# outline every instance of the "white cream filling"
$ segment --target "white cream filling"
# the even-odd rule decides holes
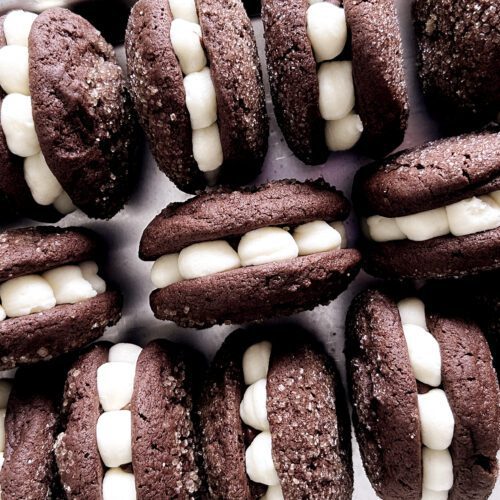
[[[319,93],[319,105],[321,117],[325,120],[325,138],[328,149],[332,151],[339,151],[351,149],[359,140],[363,131],[363,125],[358,114],[354,113],[355,97],[351,61],[338,61],[334,59],[340,55],[344,48],[347,41],[347,27],[344,9],[327,1],[309,0],[309,6],[306,13],[307,34],[313,50],[316,61],[319,65],[318,73]]]
[[[417,298],[411,297],[398,302],[398,308],[408,349],[409,357],[416,380],[435,388],[424,394],[418,394],[418,406],[420,419],[422,443],[423,490],[422,495],[422,500],[438,500],[442,498],[447,498],[448,491],[453,487],[453,468],[451,456],[448,449],[452,441],[454,430],[454,417],[445,393],[442,389],[437,388],[441,383],[441,356],[439,346],[436,340],[428,330],[425,315],[425,306],[422,301]]]
[[[367,237],[377,242],[382,242],[408,239],[412,241],[423,241],[450,234],[454,236],[463,236],[494,229],[500,227],[500,189],[485,195],[471,197],[443,207],[401,217],[388,218],[378,215],[371,216],[363,220],[363,229]]]
[[[60,213],[67,214],[76,209],[47,165],[41,151],[33,120],[31,100],[29,86],[29,63],[28,40],[31,27],[37,16],[31,13],[18,10],[9,13],[5,18],[3,26],[7,43],[4,47],[0,48],[0,85],[7,94],[3,100],[0,112],[0,123],[4,133],[9,151],[14,155],[24,158],[24,176],[27,184],[36,203],[45,206],[53,204]]]
[[[276,500],[283,498],[279,480],[272,456],[272,439],[269,429],[269,423],[267,417],[267,376],[272,345],[267,341],[262,341],[249,347],[245,352],[242,359],[243,375],[246,384],[251,384],[247,388],[240,405],[240,416],[243,422],[247,425],[261,431],[254,439],[246,451],[245,456],[246,472],[251,480],[268,486],[267,493],[261,498]]]
[[[128,409],[132,398],[136,363],[142,349],[137,345],[126,343],[119,343],[111,347],[108,354],[108,362],[101,365],[97,371],[97,385],[99,400],[103,411],[98,420],[96,428],[97,444],[102,461],[108,469],[105,473],[103,484],[103,500],[135,500],[136,494],[134,474],[123,470],[119,467],[132,462],[132,444],[131,413]]]
[[[186,97],[186,105],[190,117],[192,132],[193,156],[200,170],[206,173],[207,181],[215,182],[214,174],[223,162],[223,155],[217,119],[217,110],[215,90],[207,63],[207,59],[203,46],[201,29],[194,0],[168,0],[173,18],[171,25],[170,36],[173,50],[179,62],[184,78],[184,86]]]
[[[75,265],[67,265],[58,267],[41,274],[33,274],[14,278],[0,284],[0,320],[10,317],[19,317],[50,309],[59,304],[73,304],[96,296],[106,290],[106,284],[97,274],[98,270],[97,265],[90,261]]]
[[[284,229],[276,227],[264,227],[249,232],[242,236],[236,250],[224,240],[209,241],[194,244],[182,249],[180,253],[164,255],[155,261],[151,270],[151,280],[156,287],[162,288],[182,280],[197,278],[246,266],[277,262],[301,256],[342,248],[346,247],[346,238],[343,224],[337,221],[330,224],[324,221],[315,221],[297,226],[292,233]]]

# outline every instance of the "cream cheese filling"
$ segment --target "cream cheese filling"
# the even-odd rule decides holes
[[[418,394],[418,405],[421,429],[423,483],[422,500],[439,500],[448,496],[448,491],[453,487],[453,468],[452,459],[448,449],[452,442],[454,430],[454,417],[445,393],[442,389],[438,388],[441,384],[441,356],[439,344],[427,328],[425,313],[425,307],[422,301],[417,298],[412,297],[404,299],[397,304],[408,349],[409,356],[415,378],[419,381],[432,387],[430,391],[424,394]]]
[[[29,62],[28,39],[31,27],[37,15],[32,13],[19,10],[8,13],[4,21],[4,31],[7,44],[0,49],[0,85],[7,95],[3,100],[0,113],[0,122],[5,136],[8,149],[11,153],[24,159],[24,178],[36,203],[43,206],[52,205],[62,214],[68,214],[76,209],[69,197],[49,168],[41,151],[33,120],[31,100],[29,86]]]
[[[184,86],[186,97],[186,104],[191,120],[193,156],[200,171],[204,172],[207,179],[210,183],[216,179],[216,172],[223,163],[223,155],[217,119],[217,110],[216,95],[202,41],[202,35],[194,0],[168,0],[173,19],[171,24],[170,37],[174,52],[179,62],[184,78]]]
[[[267,417],[267,376],[272,345],[268,340],[251,345],[244,353],[242,363],[244,380],[247,387],[240,405],[240,417],[245,424],[261,432],[256,436],[246,450],[245,457],[246,472],[251,480],[268,486],[266,493],[262,498],[266,500],[283,500],[283,496],[278,475],[272,457],[272,439],[269,429],[269,423]]]
[[[352,72],[352,62],[335,60],[342,52],[347,41],[348,32],[344,9],[327,1],[309,0],[309,6],[306,13],[307,29],[307,34],[319,67],[317,72],[319,85],[319,107],[321,116],[325,121],[325,138],[328,149],[332,151],[339,151],[351,149],[359,140],[363,131],[363,125],[359,116],[354,112],[355,102],[355,96]]]
[[[135,371],[137,360],[142,350],[139,346],[127,343],[117,343],[109,349],[108,362],[101,365],[97,371],[97,384],[99,400],[103,411],[97,422],[96,431],[97,444],[101,458],[106,468],[103,483],[103,500],[136,500],[135,478],[133,473],[123,469],[122,466],[132,463],[132,438],[131,415],[129,407],[132,398],[135,376]]]
[[[98,275],[98,268],[96,262],[88,261],[75,265],[66,265],[55,268],[40,274],[31,274],[10,279],[0,284],[0,321],[9,318],[14,318],[48,310],[60,304],[72,304],[89,299],[106,291],[106,283]]]
[[[151,280],[158,289],[186,279],[192,279],[247,266],[259,265],[346,247],[346,236],[344,227],[342,222],[329,223],[319,220],[297,226],[292,232],[279,227],[263,227],[244,234],[239,241],[236,251],[226,240],[209,241],[193,244],[183,249],[178,253],[165,255],[156,260],[151,270]]]
[[[498,228],[500,224],[500,189],[486,195],[474,196],[446,206],[401,217],[388,218],[378,215],[371,216],[362,220],[364,235],[376,242],[384,242],[398,240],[425,241],[433,238],[450,234],[454,236],[464,236]]]

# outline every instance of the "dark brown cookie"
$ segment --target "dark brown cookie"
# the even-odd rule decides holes
[[[132,462],[138,499],[177,498],[198,498],[203,488],[203,474],[200,468],[200,454],[198,436],[197,420],[194,414],[197,388],[196,376],[199,368],[193,352],[163,340],[157,340],[147,345],[142,351],[137,362],[134,389],[130,407],[132,415]]]
[[[0,485],[3,499],[34,499],[57,498],[60,490],[53,449],[59,426],[59,411],[63,378],[58,367],[46,365],[32,367],[24,367],[17,371],[13,384],[13,388],[9,398],[5,420],[5,444],[4,461],[0,474]]]
[[[271,332],[263,330],[239,331],[230,335],[216,355],[203,390],[200,409],[203,451],[207,472],[209,492],[214,498],[257,498],[263,493],[255,494],[255,484],[251,482],[246,473],[245,462],[245,435],[246,429],[239,415],[239,407],[245,391],[242,364],[243,354],[250,345],[265,339],[273,341],[267,387],[268,395],[267,406],[273,441],[273,458],[286,497],[298,498],[302,495],[313,498],[329,493],[337,493],[339,498],[350,498],[352,491],[352,467],[350,459],[350,430],[339,380],[332,363],[320,348],[301,332],[287,330]],[[307,415],[303,414],[306,404],[303,398],[309,403],[313,400],[316,410]],[[282,392],[276,384],[283,383],[287,386]],[[300,427],[301,438],[294,436]],[[297,376],[302,368],[306,376]]]
[[[400,294],[373,289],[365,291],[355,299],[348,312],[346,328],[346,352],[349,382],[354,411],[353,419],[363,461],[369,478],[378,495],[383,498],[420,498],[422,485],[421,436],[416,392],[426,392],[427,387],[415,381],[397,305]],[[449,449],[453,463],[454,482],[448,498],[455,499],[486,499],[494,488],[497,472],[496,454],[500,444],[499,414],[500,410],[500,392],[487,343],[479,327],[474,323],[461,317],[448,305],[442,313],[442,300],[436,304],[426,306],[427,325],[439,344],[442,363],[442,388],[445,392],[455,420],[453,439]]]
[[[328,155],[325,139],[325,125],[319,111],[319,87],[316,63],[311,44],[307,36],[306,21],[306,12],[309,5],[307,0],[262,0],[262,19],[266,44],[266,57],[269,79],[275,114],[279,125],[290,148],[299,159],[308,164],[317,164],[324,163]]]
[[[46,222],[55,222],[63,216],[53,206],[42,206],[37,204],[32,197],[31,192],[24,178],[23,169],[23,160],[9,151],[2,127],[0,125],[0,194],[3,199],[2,209],[6,208],[10,211],[13,218],[18,213],[22,214],[34,219]],[[5,16],[0,16],[0,49],[7,44],[4,33],[3,26]],[[2,87],[0,85],[0,108],[5,94]]]
[[[65,9],[54,8],[45,11],[36,18],[31,31],[29,42],[30,64],[30,88],[32,99],[34,121],[41,148],[48,165],[76,206],[92,218],[110,218],[120,210],[128,197],[135,167],[135,121],[125,84],[123,73],[117,62],[112,48],[94,27],[83,18]]]
[[[353,200],[356,211],[365,216],[377,214],[387,217],[397,217],[445,206],[471,196],[484,194],[500,188],[500,131],[490,130],[436,140],[415,148],[409,149],[391,156],[379,163],[374,163],[361,168],[356,174],[353,186]]]
[[[356,94],[356,108],[361,118],[364,128],[360,143],[363,151],[374,157],[381,157],[396,148],[403,140],[407,124],[409,109],[408,97],[406,88],[402,45],[396,9],[394,0],[369,1],[361,0],[344,0],[346,18],[351,35],[353,74]]]
[[[496,229],[459,237],[451,236],[439,237],[420,242],[416,242],[408,240],[383,242],[365,241],[362,246],[363,261],[362,266],[370,274],[388,279],[443,279],[457,277],[463,277],[500,268],[500,227]]]
[[[351,458],[350,420],[339,374],[333,363],[322,350],[301,338],[292,339],[273,342],[267,384],[267,407],[270,430],[273,440],[272,454],[282,489],[284,498],[322,498],[351,499],[353,490],[353,472]]]
[[[65,264],[74,264],[98,257],[99,242],[96,234],[88,230],[74,227],[65,229],[51,226],[41,226],[7,230],[0,234],[0,282],[31,273],[40,273]]]
[[[68,373],[64,393],[63,408],[63,431],[58,437],[55,449],[55,453],[59,472],[64,491],[68,499],[101,499],[104,470],[97,444],[96,427],[101,411],[97,387],[97,369],[108,360],[109,344],[100,343],[90,346],[85,353],[77,359]]]
[[[346,323],[346,354],[348,381],[353,409],[353,422],[365,469],[372,485],[379,496],[385,499],[420,499],[422,486],[420,423],[417,402],[417,385],[410,362],[398,310],[393,297],[377,290],[369,290],[357,296],[348,311]]]
[[[62,354],[84,346],[101,336],[107,327],[116,324],[121,317],[122,299],[120,292],[110,290],[74,304],[62,304],[44,311],[23,316],[5,319],[0,322],[0,369],[8,369],[18,365],[51,359]],[[88,260],[100,260],[99,250],[101,246],[97,235],[90,230],[79,228],[63,228],[45,226],[8,230],[0,234],[0,282],[32,273],[41,273],[50,269],[69,264],[75,264]]]
[[[354,82],[356,94],[356,107],[364,126],[361,142],[364,151],[375,156],[383,156],[402,142],[408,119],[408,102],[404,73],[401,41],[395,8],[393,0],[384,0],[380,2],[368,2],[356,0],[343,0],[346,18],[351,34],[351,46]],[[295,0],[288,2],[281,0],[263,0],[262,5],[262,16],[266,46],[266,57],[272,98],[278,123],[290,148],[298,158],[308,164],[319,164],[325,162],[328,155],[325,139],[325,122],[320,115],[319,104],[319,86],[317,74],[317,66],[307,32],[306,14],[309,4],[306,0]],[[337,5],[343,2],[333,1]]]
[[[353,198],[356,211],[362,216],[380,215],[386,217],[400,217],[444,206],[470,197],[482,195],[500,189],[500,132],[491,130],[434,141],[389,157],[383,161],[361,168],[356,175],[353,186]],[[364,268],[373,275],[394,279],[412,278],[416,279],[460,277],[500,268],[500,228],[490,230],[458,237],[447,235],[419,242],[407,240],[382,242],[366,241],[363,245]]]
[[[6,319],[0,322],[0,370],[10,369],[18,365],[34,363],[40,361],[46,361],[84,346],[102,336],[106,328],[117,323],[121,316],[122,300],[121,293],[114,291],[107,291],[92,298],[73,304],[65,304],[59,305],[45,311],[15,318]]]
[[[228,3],[220,0],[198,0],[197,7],[204,45],[217,98],[217,114],[224,161],[221,167],[221,183],[244,184],[257,175],[267,150],[268,122],[265,109],[264,90],[255,40],[250,21],[240,0],[232,0]],[[206,186],[204,174],[199,170],[193,157],[190,119],[186,104],[182,73],[170,40],[170,28],[172,16],[167,0],[139,0],[132,10],[127,29],[126,42],[127,56],[132,95],[142,124],[147,134],[156,160],[159,166],[179,188],[187,192],[194,192]]]
[[[199,278],[181,281],[152,292],[150,299],[151,306],[157,318],[176,322],[180,326],[187,327],[206,328],[215,324],[242,323],[271,317],[288,315],[313,308],[320,304],[326,305],[343,291],[358,273],[361,255],[354,249],[324,252],[273,263],[256,266],[248,266]]]
[[[175,184],[185,191],[190,192],[205,186],[204,174],[198,169],[193,157],[191,125],[186,103],[182,72],[172,47],[170,36],[172,17],[167,0],[139,0],[132,9],[128,23],[125,43],[131,93],[139,119],[147,135],[152,152],[159,167]],[[166,96],[161,100],[157,96]]]
[[[311,181],[301,182],[290,180],[271,181],[261,186],[235,191],[217,190],[202,194],[183,203],[174,203],[167,206],[146,228],[141,238],[139,254],[142,259],[153,260],[165,254],[177,252],[188,245],[199,242],[241,235],[257,228],[275,225],[284,226],[301,224],[315,220],[338,221],[347,218],[349,211],[349,203],[342,194],[322,181]]]
[[[497,0],[461,0],[450,2],[446,0],[416,0],[413,5],[413,17],[418,48],[417,57],[420,78],[423,90],[433,107],[439,110],[449,125],[455,129],[459,127],[471,129],[476,125],[496,119],[500,103],[500,73],[498,69],[500,62],[500,17]]]
[[[453,439],[449,450],[452,457],[454,480],[449,496],[450,500],[477,499],[487,499],[494,488],[498,472],[496,455],[500,445],[500,392],[488,345],[479,327],[472,322],[453,317],[444,317],[438,314],[431,314],[428,320],[429,329],[440,345],[442,364],[442,384],[455,419]]]
[[[327,303],[343,291],[358,272],[360,257],[359,251],[352,249],[339,249],[262,265],[244,267],[199,278],[184,280],[154,291],[150,298],[151,306],[157,318],[175,321],[179,325],[201,328],[223,323],[240,323],[280,315],[287,315]],[[338,221],[346,218],[349,210],[348,202],[342,194],[322,181],[302,182],[283,180],[274,181],[260,187],[237,191],[218,190],[200,195],[181,204],[175,203],[170,205],[148,225],[142,236],[139,253],[141,258],[151,261],[165,254],[178,252],[193,243],[240,236],[252,230],[272,225],[288,227],[317,220]],[[251,304],[245,299],[253,295]]]

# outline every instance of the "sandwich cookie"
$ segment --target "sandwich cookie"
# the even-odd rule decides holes
[[[57,474],[53,449],[59,425],[59,414],[64,378],[59,367],[57,368],[51,364],[45,364],[29,367],[22,367],[16,372],[15,379],[0,379],[0,488],[3,499],[37,499],[60,498],[60,486]]]
[[[250,21],[240,0],[139,0],[132,9],[126,33],[126,48],[131,90],[135,105],[158,166],[181,190],[192,193],[214,183],[245,184],[258,174],[267,150],[268,124],[260,65],[254,35]]]
[[[266,46],[266,56],[272,97],[278,123],[290,148],[297,157],[307,164],[317,164],[326,162],[328,151],[340,151],[350,149],[359,142],[364,153],[378,157],[386,154],[402,142],[408,119],[408,101],[404,73],[401,42],[396,12],[393,0],[370,2],[355,0],[291,0],[262,0],[262,16]]]
[[[350,421],[340,379],[332,360],[327,357],[322,348],[301,332],[287,330],[273,333],[261,331],[240,331],[230,334],[216,355],[203,388],[200,409],[202,432],[202,445],[210,497],[214,498],[267,499],[277,500],[285,498],[326,498],[351,499],[353,490],[353,473],[351,459]]]
[[[158,340],[150,343],[143,349],[134,344],[122,343],[113,345],[102,343],[91,346],[74,364],[68,373],[63,400],[63,432],[58,436],[55,450],[58,467],[65,494],[68,499],[81,499],[126,500],[166,498],[199,498],[202,490],[202,475],[199,464],[196,422],[194,412],[197,366],[194,353],[167,341]]]
[[[342,194],[322,181],[302,182],[283,180],[268,183],[259,187],[236,191],[220,190],[201,194],[183,203],[170,204],[149,224],[142,235],[139,253],[141,260],[155,260],[150,277],[157,288],[150,296],[150,303],[155,316],[160,319],[173,321],[184,327],[204,328],[223,323],[241,323],[311,309],[320,304],[326,304],[335,298],[347,287],[359,270],[360,254],[356,249],[345,249],[347,242],[343,222],[349,214],[349,203]]]
[[[95,234],[90,231],[78,228],[33,227],[9,230],[0,234],[0,370],[6,370],[18,365],[50,359],[85,345],[101,336],[106,328],[117,323],[121,314],[122,299],[119,292],[107,289],[106,283],[98,274],[96,259],[100,259],[100,248]]]
[[[354,426],[366,472],[378,496],[385,499],[463,500],[488,498],[495,484],[497,473],[497,452],[500,446],[500,393],[488,345],[479,327],[474,323],[456,316],[430,311],[418,297],[405,297],[377,290],[368,290],[356,297],[348,312],[346,327],[346,351],[348,378],[352,397]]]
[[[353,187],[353,200],[356,210],[362,219],[363,230],[367,239],[363,248],[364,268],[371,274],[386,278],[446,278],[464,276],[500,268],[500,132],[487,131],[438,140],[395,154],[381,162],[361,168],[356,175]]]
[[[428,98],[432,106],[441,111],[444,119],[454,128],[469,128],[494,120],[498,121],[498,114],[500,110],[500,73],[498,69],[500,58],[500,17],[497,0],[450,1],[444,0],[416,0],[413,5],[413,16],[417,46],[418,71],[423,91]]]
[[[101,36],[99,32],[83,18],[65,9],[53,8],[38,15],[16,9],[0,19],[0,193],[19,214],[43,221],[55,221],[78,208],[92,218],[110,218],[123,207],[129,193],[135,153],[135,121],[122,70],[118,65],[112,48]]]

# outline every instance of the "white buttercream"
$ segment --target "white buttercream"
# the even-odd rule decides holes
[[[248,348],[246,350],[243,356],[242,364],[245,384],[250,385],[261,379],[267,378],[272,345],[269,341],[262,341],[252,345]]]
[[[283,229],[276,227],[264,227],[246,233],[241,239],[238,246],[238,254],[241,260],[242,266],[258,265],[285,260],[297,257],[299,253],[297,244],[291,234]]]
[[[240,405],[240,417],[246,424],[260,431],[269,431],[269,423],[267,417],[267,388],[266,390],[267,379],[263,378],[247,387]]]
[[[279,480],[272,458],[272,440],[270,432],[260,432],[254,439],[250,445],[246,450],[246,470],[248,475],[251,480],[262,484],[271,485],[279,485]]]
[[[293,232],[293,237],[299,249],[299,255],[308,255],[331,250],[341,248],[342,239],[340,233],[325,221],[319,220],[297,226]]]
[[[135,481],[134,474],[125,471],[120,468],[112,468],[107,470],[103,479],[103,500],[136,500],[137,496],[136,495]]]
[[[226,271],[240,267],[240,259],[237,252],[224,240],[217,240],[193,244],[185,248],[179,253],[178,266],[180,275],[185,279],[191,279],[201,277],[220,272]]]
[[[118,410],[105,412],[101,414],[97,422],[96,429],[97,444],[101,458],[106,466],[110,468],[119,466],[132,462],[131,431],[131,412],[128,410]]]
[[[441,236],[451,234],[455,236],[462,236],[482,232],[500,227],[500,189],[487,195],[468,198],[447,206],[402,217],[388,218],[376,215],[364,219],[365,235],[375,241],[380,242],[404,239],[409,239],[415,241],[422,241]]]
[[[318,71],[319,93],[319,107],[321,116],[325,120],[337,120],[344,117],[354,108],[355,100],[354,87],[352,75],[352,63],[349,61],[334,61],[322,63]]]

